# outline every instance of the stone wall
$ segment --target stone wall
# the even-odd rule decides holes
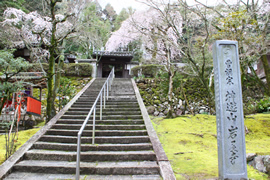
[[[185,99],[181,91],[180,87],[174,87],[173,100],[174,116],[178,116],[186,114],[193,114],[191,113],[200,114],[204,114],[209,113],[209,107],[204,103],[206,102],[205,97],[201,96],[206,93],[201,93],[202,95],[198,92],[203,92],[203,88],[198,87],[198,83],[190,81],[191,82],[186,82],[183,88],[187,95],[187,99],[190,103],[186,103]],[[136,81],[139,88],[142,97],[150,115],[159,116],[166,116],[168,113],[169,101],[166,92],[166,88],[162,87],[162,79],[149,79],[145,78],[143,79],[137,79]]]

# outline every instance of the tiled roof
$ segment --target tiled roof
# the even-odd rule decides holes
[[[133,56],[133,52],[118,51],[113,52],[109,51],[94,51],[93,54],[95,55],[110,56],[121,56],[119,57],[129,56],[129,57]]]
[[[10,79],[12,79],[23,80],[21,79],[28,80],[32,80],[41,79],[45,77],[43,76],[47,75],[42,72],[21,72],[17,74]],[[0,79],[4,79],[5,77],[3,74],[1,77],[0,75]]]

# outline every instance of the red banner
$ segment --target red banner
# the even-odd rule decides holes
[[[30,114],[40,116],[41,114],[41,101],[35,99],[31,97],[27,97],[27,113]]]

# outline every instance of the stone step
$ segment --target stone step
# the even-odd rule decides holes
[[[105,125],[105,124],[112,125],[119,125],[128,124],[132,125],[137,124],[144,124],[144,121],[142,119],[132,120],[102,120],[96,119],[96,124]],[[84,120],[65,119],[62,119],[58,120],[56,124],[78,124],[82,125],[84,121]],[[89,125],[93,124],[93,120],[89,120],[88,123]]]
[[[80,158],[82,162],[93,162],[100,161],[98,162],[107,161],[155,161],[156,159],[155,153],[152,151],[100,151],[89,151],[85,152],[81,152],[81,158]],[[24,157],[25,160],[40,160],[59,161],[76,161],[77,152],[56,151],[32,149],[32,150],[27,151]]]
[[[154,161],[155,162],[149,161],[140,161],[138,162],[81,162],[80,169],[81,174],[85,174],[108,175],[159,175],[159,168],[158,164]],[[26,172],[42,173],[53,174],[75,174],[76,162],[56,161],[42,161],[28,160],[24,160],[15,165],[14,168],[15,171]]]
[[[102,86],[98,87],[90,87],[90,90],[86,90],[82,95],[91,95],[89,96],[94,95],[98,95],[100,93],[101,87]]]
[[[106,109],[108,108],[112,109],[110,108],[118,108],[116,109],[121,108],[137,108],[139,107],[137,103],[134,103],[130,104],[118,104],[110,105],[106,104]],[[92,104],[86,103],[77,103],[75,104],[74,104],[70,107],[73,108],[89,108],[89,110],[92,106]],[[100,104],[99,104],[95,107],[100,108]]]
[[[116,89],[111,90],[113,91],[109,91],[110,96],[112,93],[112,95],[124,93],[122,94],[128,94],[135,95],[135,93],[133,89],[118,88]]]
[[[18,172],[14,172],[4,179],[7,180],[19,180],[17,179],[24,180],[57,180],[55,179],[60,180],[75,179],[75,175],[69,174],[54,174],[36,173]],[[87,180],[161,180],[161,179],[160,175],[107,175],[109,176],[103,175],[86,175],[82,174],[80,177],[80,179]]]
[[[130,104],[136,104],[138,103],[135,99],[131,100],[126,100],[124,101],[121,99],[122,100],[118,99],[120,100],[115,100],[109,101],[111,100],[105,100],[106,104],[107,106],[107,104],[110,105],[115,105]],[[94,100],[90,100],[84,99],[86,100],[82,100],[74,102],[76,104],[84,104],[93,103],[96,101]],[[97,101],[100,103],[100,100]],[[104,100],[103,101],[104,103]]]
[[[110,96],[108,100],[105,101],[107,106],[107,104],[110,105],[118,104],[123,103],[121,104],[128,103],[136,103],[136,98],[134,95],[133,97],[129,95],[128,96],[126,95],[120,95],[116,96]],[[80,99],[75,102],[75,104],[82,103],[89,104],[93,104],[96,100],[97,97],[92,97],[94,98],[88,98]],[[99,98],[98,103],[100,103],[100,99]],[[104,100],[103,101],[104,103]]]
[[[144,143],[149,143],[150,141],[149,137],[147,136],[103,136],[99,137],[95,137],[95,143],[98,144],[125,144]],[[71,144],[77,143],[77,137],[67,136],[56,136],[48,135],[44,135],[38,140],[44,142],[49,142],[68,143],[73,143]],[[92,137],[83,137],[81,138],[82,144],[91,144],[92,142]]]
[[[92,99],[97,97],[99,93],[98,91],[97,93],[93,93],[89,94],[91,93],[87,94],[83,94],[75,101],[78,101],[82,99]]]
[[[142,115],[103,115],[102,118],[104,120],[126,120],[141,119],[142,117]],[[64,115],[60,117],[62,118],[60,119],[86,119],[87,115]],[[97,111],[96,116],[96,120],[100,119],[99,113]],[[91,120],[92,118],[92,114],[90,118]]]
[[[119,107],[111,108],[107,107],[104,109],[103,107],[103,112],[118,111],[128,111],[132,110],[136,111],[140,111],[140,108],[138,107],[133,107],[129,108],[127,107]],[[67,111],[71,111],[86,112],[84,111],[89,112],[91,108],[90,107],[88,108],[80,108],[72,107]],[[99,111],[100,111],[100,107],[97,107],[96,110]]]
[[[105,104],[105,108],[122,108],[120,107],[127,108],[131,108],[135,107],[138,108],[138,104],[136,103],[124,103],[120,104],[120,103],[118,104]],[[83,108],[92,108],[92,105],[95,103],[90,104],[92,103],[85,103],[79,102],[81,103],[75,103],[70,107],[74,108],[72,107]],[[99,103],[95,106],[98,108],[100,107],[100,103],[98,102]],[[104,108],[104,104],[102,104],[103,109]]]
[[[132,100],[136,100],[136,98],[135,94],[129,92],[125,92],[117,91],[117,92],[110,94],[108,98],[109,98],[109,101],[121,100],[127,100],[125,99],[130,100],[128,99]]]
[[[141,115],[141,111],[129,110],[131,111],[102,111],[102,116],[111,115],[126,115],[124,116],[131,115]],[[89,112],[77,111],[70,111],[70,110],[66,112],[65,115],[88,115]],[[100,114],[100,108],[99,111],[97,111],[95,112]]]
[[[145,130],[96,130],[95,133],[96,136],[142,136],[147,135],[147,131]],[[54,135],[71,136],[77,136],[79,129],[77,130],[72,130],[55,129],[51,129],[46,132],[46,135]],[[92,137],[92,131],[90,130],[84,130],[82,136]]]
[[[116,105],[131,104],[137,104],[137,102],[135,98],[127,98],[129,97],[119,98],[116,97],[112,100],[106,100],[105,103],[106,101],[106,105]],[[75,102],[74,104],[91,104],[91,105],[95,102],[96,98],[92,98],[94,99],[81,99]],[[100,103],[100,99],[99,98],[98,103]],[[104,100],[102,101],[104,102]]]
[[[81,150],[82,152],[87,151],[141,151],[152,150],[153,148],[151,143],[135,143],[133,144],[101,144],[97,145],[87,144],[82,144],[81,146]],[[32,149],[36,149],[53,150],[70,151],[77,152],[77,144],[71,144],[59,143],[41,142],[37,142],[33,145]]]
[[[96,126],[95,124],[95,129],[98,130],[146,130],[145,125],[103,125],[97,124]],[[52,129],[65,129],[74,130],[78,130],[80,129],[82,125],[74,124],[56,124],[52,126]],[[85,130],[92,130],[93,128],[92,124],[88,125],[86,125]]]

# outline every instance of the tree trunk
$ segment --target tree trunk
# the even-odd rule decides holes
[[[51,0],[50,6],[52,22],[52,32],[49,49],[50,56],[49,59],[48,80],[47,83],[48,88],[47,103],[47,110],[46,108],[47,117],[46,122],[48,122],[50,121],[52,117],[54,117],[56,113],[54,105],[54,100],[53,91],[55,83],[55,52],[57,45],[57,41],[55,36],[56,32],[56,27],[57,23],[55,19],[55,8],[56,2],[55,0]]]
[[[174,75],[171,71],[170,69],[168,73],[169,77],[169,88],[168,93],[169,107],[169,111],[167,117],[171,118],[172,116],[173,118],[173,111],[174,113],[173,108],[173,104],[172,100],[173,96],[173,77]]]
[[[265,91],[267,92],[265,92],[269,97],[270,95],[270,66],[268,62],[267,55],[263,55],[262,54],[261,59],[263,66],[265,74],[266,80],[266,87]]]
[[[46,122],[49,122],[51,119],[56,113],[55,114],[54,104],[53,89],[54,85],[55,67],[54,69],[55,64],[54,53],[54,48],[53,50],[51,46],[49,49],[50,54],[49,63],[48,75],[47,86],[48,86],[47,89],[48,92],[47,97],[47,110],[46,108],[47,117]]]
[[[64,58],[62,54],[59,59],[58,65],[57,67],[57,71],[55,79],[55,82],[53,90],[53,98],[55,101],[58,92],[59,90],[60,85],[61,71],[63,69],[64,63]],[[56,109],[55,107],[55,103],[53,103],[53,107],[54,111]]]

